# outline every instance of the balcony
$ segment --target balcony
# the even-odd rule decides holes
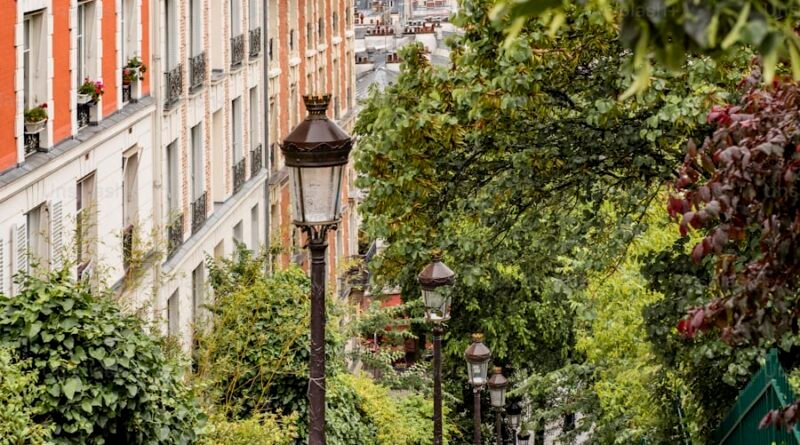
[[[245,182],[246,174],[246,169],[245,158],[233,165],[233,192],[234,194],[238,193],[241,189]]]
[[[251,169],[250,176],[251,178],[257,176],[263,167],[263,151],[262,146],[260,143],[255,149],[250,151],[251,157]]]
[[[175,68],[165,74],[166,95],[165,102],[165,108],[170,108],[176,104],[180,98],[182,93],[182,88],[183,76],[182,65],[178,64]]]
[[[231,47],[231,67],[234,68],[240,67],[243,61],[244,57],[244,35],[241,34],[230,39]]]
[[[196,233],[203,225],[206,221],[207,199],[207,192],[203,192],[197,199],[191,203],[192,221],[192,234]]]
[[[262,45],[262,41],[261,28],[260,27],[249,30],[249,56],[251,59],[256,58],[260,55]]]
[[[174,216],[167,228],[167,258],[171,258],[177,250],[183,243],[184,228],[183,221],[183,214],[181,213]]]
[[[82,103],[79,102],[77,105],[77,125],[79,129],[83,128],[89,125],[90,122],[91,110],[95,103],[91,101],[90,102]]]
[[[197,90],[203,86],[207,77],[207,60],[206,53],[203,52],[195,56],[189,58],[190,74],[190,90]]]

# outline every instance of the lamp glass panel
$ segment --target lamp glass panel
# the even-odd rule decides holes
[[[490,395],[491,405],[496,408],[502,408],[505,404],[505,389],[490,389]]]
[[[470,383],[474,386],[481,386],[485,384],[487,380],[488,362],[483,363],[468,363],[468,371],[469,379]]]
[[[518,414],[512,414],[510,415],[509,416],[509,420],[511,428],[515,430],[518,429],[520,422],[520,415]]]
[[[340,197],[343,166],[336,166],[332,167],[295,167],[291,168],[292,184],[292,196],[295,213],[294,217],[296,221],[309,224],[323,223],[337,220],[340,212]]]
[[[422,290],[423,297],[426,308],[426,314],[429,320],[433,322],[445,321],[449,319],[451,301],[451,297],[446,291],[442,292],[438,289],[436,290]]]

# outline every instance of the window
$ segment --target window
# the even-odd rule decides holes
[[[138,218],[138,178],[139,156],[138,151],[133,151],[123,158],[123,227],[126,228],[135,225]]]
[[[211,169],[212,175],[211,179],[212,183],[212,201],[221,203],[226,200],[225,191],[225,178],[224,169],[226,164],[225,159],[226,152],[224,148],[225,144],[223,118],[223,109],[218,109],[212,116],[212,121],[211,154],[212,162]]]
[[[213,256],[215,260],[222,260],[225,256],[225,244],[224,240],[222,240],[215,246]]]
[[[49,226],[49,210],[46,204],[41,204],[26,214],[28,248],[28,252],[32,261],[36,263],[44,270],[49,269],[50,253],[48,238],[50,233]],[[30,261],[28,264],[28,272],[30,269]]]
[[[24,15],[23,28],[23,73],[24,105],[26,109],[35,107],[46,101],[47,75],[46,27],[44,25],[44,14],[40,11]]]
[[[97,222],[96,189],[95,174],[92,173],[77,182],[76,195],[77,206],[76,207],[76,239],[78,276],[80,277],[85,269],[90,265],[95,253],[95,245],[97,238]]]
[[[203,156],[202,133],[202,128],[200,123],[191,128],[191,146],[192,150],[191,169],[191,173],[192,201],[199,199],[204,192],[204,167]]]
[[[563,430],[564,432],[568,432],[574,430],[576,426],[576,417],[574,413],[569,413],[564,415],[563,422]]]
[[[250,249],[256,253],[259,249],[260,244],[259,221],[259,205],[257,204],[251,208],[251,232]]]
[[[123,57],[123,65],[125,65],[129,59],[138,54],[138,38],[137,33],[139,12],[137,6],[137,0],[123,0],[123,7],[121,11],[121,27],[123,34],[121,41],[122,46],[121,50]]]
[[[164,37],[165,43],[166,65],[167,70],[170,71],[177,67],[178,63],[178,42],[179,36],[177,24],[177,0],[165,0],[165,30]]]
[[[249,24],[249,29],[255,29],[260,26],[259,22],[258,11],[258,2],[262,0],[249,0],[249,12],[248,16]]]
[[[334,36],[338,35],[338,12],[334,10],[332,20],[332,28]]]
[[[232,142],[233,158],[234,164],[239,162],[242,157],[242,112],[241,97],[232,100]]]
[[[311,22],[307,22],[306,38],[307,48],[308,49],[313,49],[314,45],[313,44],[313,26]]]
[[[234,245],[243,243],[243,223],[241,220],[234,226],[233,231],[233,238],[235,242]]]
[[[192,271],[192,322],[196,323],[201,320],[200,314],[201,316],[202,307],[205,303],[205,294],[204,264],[202,262]]]
[[[290,128],[294,128],[297,124],[298,120],[298,95],[297,90],[296,83],[293,83],[290,87],[290,101],[289,105],[290,109]]]
[[[179,305],[179,291],[177,288],[169,298],[167,304],[168,335],[172,337],[178,337],[179,335],[180,320]]]
[[[250,129],[249,133],[251,150],[255,150],[259,145],[261,138],[261,132],[259,128],[259,124],[260,108],[259,106],[258,87],[252,87],[249,92],[250,108]]]
[[[190,44],[191,56],[198,56],[202,51],[202,23],[201,0],[190,0]]]
[[[268,43],[268,56],[270,61],[273,61],[274,56],[273,55],[274,39],[271,37],[270,36]]]
[[[179,214],[181,213],[181,207],[179,189],[180,191],[179,171],[178,167],[179,163],[179,156],[177,139],[166,147],[166,187],[167,199],[168,217],[170,221]]]
[[[290,51],[294,51],[295,34],[295,30],[293,29],[291,29],[289,35],[289,47]]]
[[[348,29],[351,25],[351,12],[349,7],[347,7],[345,8],[346,18],[345,22]]]
[[[224,49],[226,45],[225,39],[216,37],[224,35],[224,16],[223,12],[224,2],[217,0],[213,0],[209,2],[209,35],[215,37],[210,37],[208,42],[210,54],[208,59],[212,69],[212,78],[222,76],[225,70],[224,53]]]
[[[322,44],[324,43],[324,22],[323,18],[319,18],[318,21],[318,35],[319,43]]]
[[[230,0],[231,14],[231,36],[233,37],[237,36],[241,34],[241,27],[240,6],[240,0]]]

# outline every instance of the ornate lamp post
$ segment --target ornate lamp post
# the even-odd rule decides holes
[[[326,116],[331,95],[303,97],[308,114],[307,118],[296,127],[284,141],[281,147],[286,165],[290,170],[292,199],[294,208],[294,223],[307,235],[311,254],[311,317],[310,321],[311,337],[309,391],[309,445],[325,445],[325,296],[327,235],[328,231],[335,228],[340,218],[342,177],[353,143],[352,138]]]
[[[492,375],[487,384],[489,388],[491,404],[495,411],[496,445],[502,445],[502,425],[501,416],[505,402],[505,393],[508,385],[508,381],[502,374],[502,367],[495,367]]]
[[[514,401],[509,406],[507,410],[508,415],[509,425],[512,431],[512,437],[516,442],[517,433],[520,425],[522,409],[518,402]]]
[[[473,386],[474,407],[473,411],[474,417],[474,445],[481,445],[481,432],[480,427],[481,423],[480,402],[480,393],[483,387],[487,383],[488,364],[491,358],[491,351],[482,342],[483,338],[483,334],[473,334],[472,339],[472,344],[465,350],[465,358],[467,362],[469,383]]]
[[[531,434],[527,431],[523,431],[525,432],[520,432],[517,436],[517,445],[529,445],[530,443]]]
[[[442,422],[441,360],[441,341],[444,330],[444,324],[450,317],[451,294],[445,287],[451,287],[455,281],[455,273],[441,262],[441,255],[437,253],[433,257],[432,262],[426,266],[418,276],[418,281],[422,290],[427,322],[432,325],[433,342],[434,392],[434,410],[433,414],[434,428],[434,445],[442,445],[443,441]]]

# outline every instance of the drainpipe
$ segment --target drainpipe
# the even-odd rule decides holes
[[[154,223],[159,229],[163,221],[162,203],[163,199],[163,171],[162,126],[163,104],[161,91],[163,76],[160,20],[162,9],[162,0],[143,0],[150,2],[150,28],[151,36],[150,40],[152,61],[150,73],[151,89],[150,94],[155,100],[156,108],[153,125],[152,155],[153,171],[153,215]],[[154,275],[153,286],[153,319],[157,320],[159,315],[158,302],[161,286],[160,279],[162,268],[162,261],[156,261],[153,270]],[[157,241],[162,245],[166,245],[167,238],[161,230],[157,230],[161,237]]]
[[[269,54],[268,39],[269,31],[268,26],[269,0],[262,0],[262,77],[263,105],[264,109],[262,122],[263,130],[263,149],[264,162],[262,163],[266,168],[267,176],[264,183],[264,218],[265,248],[268,253],[271,246],[270,232],[271,222],[269,183],[270,179],[269,177],[271,170],[269,150],[269,117]],[[271,267],[271,257],[267,253],[267,260],[265,266],[265,272],[269,275]]]

